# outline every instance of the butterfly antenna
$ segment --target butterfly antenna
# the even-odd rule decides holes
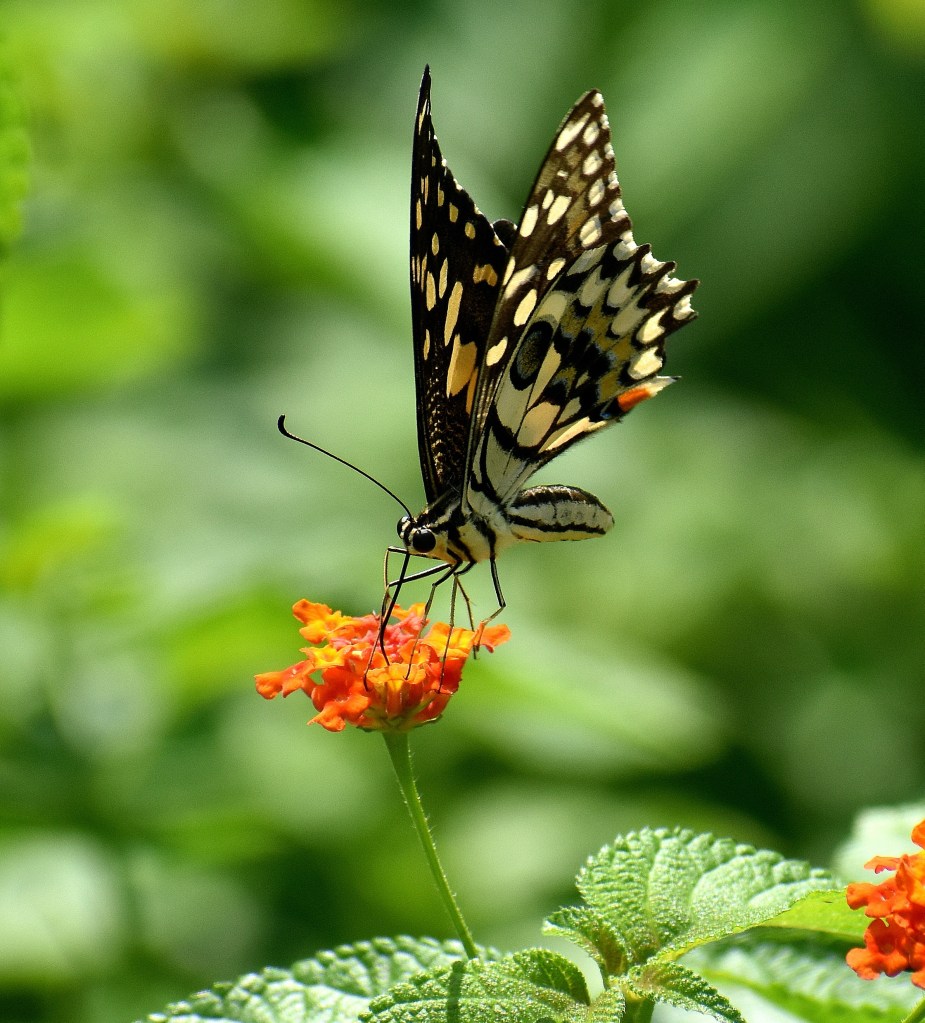
[[[409,517],[413,514],[408,506],[391,490],[377,479],[354,464],[336,455],[324,448],[292,433],[285,426],[285,413],[278,418],[278,428],[281,434],[289,439],[296,441],[317,451],[331,458],[354,471],[374,484],[391,497],[402,507]]]

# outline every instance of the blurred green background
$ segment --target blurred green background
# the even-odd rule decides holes
[[[376,473],[412,505],[420,505],[408,305],[407,230],[411,128],[422,65],[433,66],[435,123],[449,164],[489,217],[515,217],[560,117],[585,88],[603,89],[635,237],[704,282],[695,299],[701,318],[671,341],[670,369],[684,381],[621,425],[555,461],[542,478],[588,487],[616,512],[614,533],[602,541],[511,550],[500,564],[513,642],[474,665],[446,721],[415,736],[422,785],[450,872],[479,939],[507,946],[535,941],[541,916],[568,898],[581,859],[624,828],[677,823],[724,833],[826,863],[859,806],[920,798],[925,788],[923,336],[921,270],[925,6],[917,0],[648,2],[347,2],[340,0],[5,0],[0,99],[2,330],[0,349],[0,1018],[23,1023],[125,1021],[217,979],[383,932],[447,933],[377,737],[305,728],[311,709],[302,697],[266,704],[253,691],[252,674],[295,662],[300,641],[288,608],[303,595],[360,614],[378,605],[382,555],[400,511],[363,479],[277,435],[275,418]],[[487,570],[469,575],[479,611],[494,608]]]

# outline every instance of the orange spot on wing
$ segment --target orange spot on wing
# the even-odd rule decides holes
[[[621,409],[624,413],[628,412],[637,405],[643,401],[651,397],[653,392],[647,386],[642,386],[631,389],[618,397],[618,403]]]

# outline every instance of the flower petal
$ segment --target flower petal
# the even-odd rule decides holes
[[[895,871],[894,875],[876,884],[861,882],[847,885],[846,900],[852,909],[864,907],[866,916],[874,918],[865,931],[864,947],[850,950],[846,958],[848,965],[863,979],[872,979],[881,974],[894,976],[901,972],[910,972],[913,984],[925,988],[925,851],[896,857],[874,857],[865,866],[878,872]],[[925,820],[912,831],[913,842],[925,849]]]
[[[384,629],[378,616],[350,617],[323,604],[302,600],[293,605],[293,614],[303,625],[299,632],[311,646],[303,649],[306,659],[285,670],[256,675],[258,693],[269,699],[302,689],[311,699],[318,712],[312,720],[330,731],[341,731],[348,724],[367,730],[401,731],[439,719],[460,683],[462,670],[472,650],[483,647],[490,651],[511,636],[506,626],[481,627],[477,632],[437,622],[425,634],[424,604],[416,604],[407,609],[396,606]]]

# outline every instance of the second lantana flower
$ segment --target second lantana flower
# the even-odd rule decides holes
[[[882,974],[893,976],[907,971],[914,985],[925,989],[925,819],[912,830],[912,840],[923,851],[913,854],[874,857],[864,865],[878,873],[889,871],[896,873],[876,884],[861,882],[849,884],[846,893],[848,904],[854,909],[863,908],[872,921],[865,931],[863,948],[852,949],[847,956],[848,965],[863,979],[873,979]]]

